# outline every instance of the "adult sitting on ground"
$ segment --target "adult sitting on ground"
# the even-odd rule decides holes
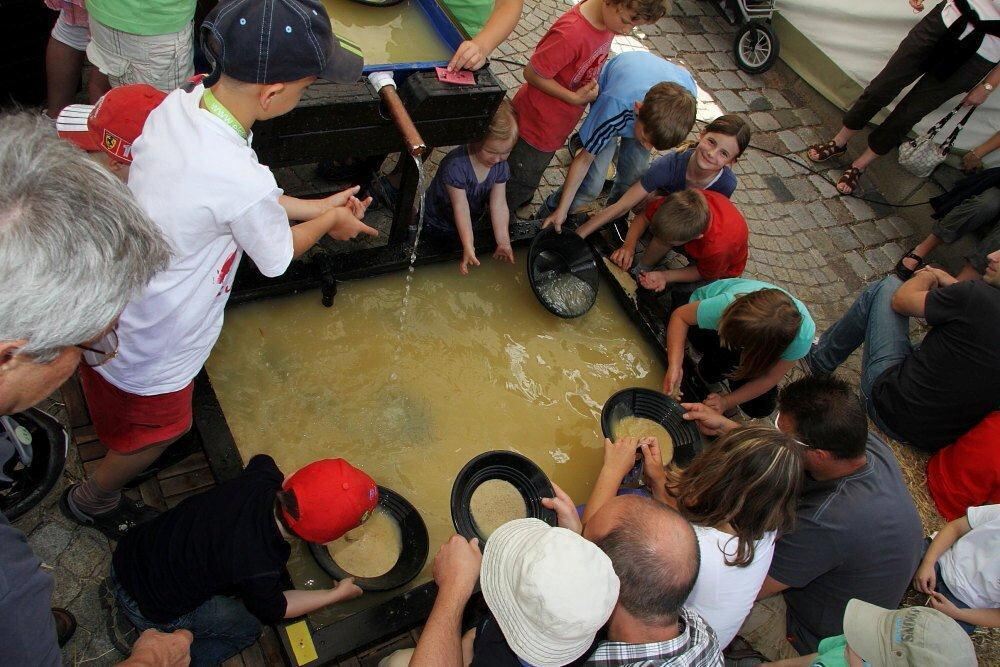
[[[619,580],[607,555],[574,531],[549,526],[537,519],[527,518],[508,522],[492,533],[481,557],[477,541],[455,536],[440,549],[434,561],[434,576],[439,588],[434,606],[414,651],[400,651],[385,660],[383,665],[460,665],[464,664],[551,667],[570,664],[588,652],[596,634],[612,614],[619,592]],[[471,651],[463,660],[463,643],[459,635],[462,613],[479,580],[490,613],[477,624]]]
[[[50,123],[25,112],[0,118],[0,283],[5,289],[0,304],[0,415],[23,411],[51,394],[73,373],[90,342],[108,330],[118,312],[167,262],[169,251],[164,239],[130,196],[124,185],[81,151],[55,136]],[[0,590],[0,665],[62,665],[56,627],[50,605],[55,580],[31,550],[24,535],[0,515]],[[127,664],[186,665],[191,636],[187,631],[167,635],[153,631],[141,635]]]
[[[989,252],[1000,247],[1000,168],[994,168],[982,173],[974,174],[960,181],[949,191],[930,200],[934,213],[934,222],[931,233],[897,262],[895,272],[903,280],[908,280],[915,271],[925,266],[928,255],[941,244],[951,244],[967,234],[977,236],[976,248],[965,257],[966,263],[957,276],[958,280],[970,280],[982,277],[985,272]],[[974,170],[977,165],[981,167],[981,157],[1000,147],[1000,131],[987,141],[967,153],[963,159],[963,167],[968,171]]]
[[[935,451],[959,438],[997,407],[1000,394],[1000,274],[1000,250],[995,249],[988,257],[984,280],[959,281],[941,269],[923,268],[904,284],[894,275],[867,286],[849,310],[821,336],[804,360],[807,370],[819,374],[831,374],[858,346],[864,345],[860,387],[869,416],[886,435],[925,451]],[[931,329],[917,348],[909,340],[909,317],[924,318]]]
[[[941,0],[907,35],[883,69],[871,82],[843,118],[843,127],[830,141],[809,146],[807,156],[812,162],[821,162],[846,153],[848,141],[910,84],[917,82],[896,105],[890,114],[868,137],[868,147],[843,174],[837,185],[838,192],[849,194],[857,189],[861,174],[874,160],[900,145],[913,126],[929,113],[954,96],[965,92],[962,104],[970,107],[982,104],[1000,83],[1000,33],[997,27],[1000,16],[1000,0]],[[924,10],[924,0],[909,0],[910,5],[917,13]]]
[[[816,651],[820,639],[843,634],[842,620],[849,599],[856,598],[888,608],[898,607],[924,547],[921,522],[891,450],[868,429],[866,417],[857,396],[846,382],[832,376],[809,376],[788,384],[779,394],[777,428],[803,443],[807,478],[798,504],[795,530],[779,538],[769,572],[757,597],[758,601],[739,633],[772,661]],[[704,433],[715,434],[735,428],[739,425],[700,404],[686,404],[687,418],[695,420]]]

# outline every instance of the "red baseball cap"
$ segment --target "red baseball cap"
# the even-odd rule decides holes
[[[62,137],[71,141],[86,151],[91,152],[102,150],[118,161],[127,164],[132,162],[131,148],[134,141],[138,138],[150,112],[162,102],[167,94],[146,84],[135,84],[114,88],[99,99],[95,105],[69,105],[61,111],[56,121],[57,132]]]
[[[317,461],[303,467],[286,480],[283,486],[284,490],[295,493],[300,518],[295,519],[282,508],[283,517],[289,527],[301,538],[312,543],[324,544],[337,539],[366,520],[377,505],[379,496],[377,485],[369,476],[343,459],[338,458]]]

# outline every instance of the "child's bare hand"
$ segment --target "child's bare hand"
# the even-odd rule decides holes
[[[913,581],[913,585],[916,590],[920,592],[928,595],[933,592],[936,586],[936,575],[934,563],[927,564],[921,563],[916,572]]]
[[[594,101],[598,97],[599,87],[597,80],[593,80],[575,91],[579,106],[584,106]]]
[[[635,248],[627,243],[612,253],[610,260],[624,271],[630,270],[634,257]]]
[[[663,392],[669,396],[673,396],[677,393],[679,393],[681,383],[683,376],[683,368],[680,366],[675,367],[669,366],[663,382]]]
[[[563,490],[554,483],[552,483],[554,494],[554,498],[541,498],[542,505],[556,513],[558,526],[580,534],[582,533],[582,524],[574,502]]]
[[[333,590],[336,592],[338,601],[342,602],[356,598],[363,594],[363,590],[354,583],[354,577],[348,577],[338,582]]]
[[[957,606],[940,593],[935,591],[930,591],[926,606],[941,612],[950,617],[954,618],[959,611]]]
[[[363,219],[366,212],[373,200],[371,196],[368,197],[364,200],[360,200],[356,197],[353,196],[349,198],[346,206],[357,219]]]
[[[463,257],[460,263],[460,273],[463,275],[468,275],[470,266],[479,266],[480,263],[475,254],[474,251],[465,250],[463,254]]]
[[[472,70],[477,70],[483,67],[486,62],[487,55],[479,45],[473,39],[462,42],[447,65],[448,71],[458,71],[463,69]]]
[[[360,191],[360,186],[356,185],[334,194],[319,201],[323,210],[327,210],[336,207],[347,206],[350,199],[356,199],[355,195]]]
[[[360,234],[366,234],[372,236],[378,236],[378,231],[364,223],[354,215],[354,214],[347,205],[334,209],[335,220],[334,224],[328,233],[331,238],[342,241],[354,239]]]
[[[514,263],[514,254],[511,245],[509,244],[501,244],[497,246],[492,259],[502,260],[512,264]]]
[[[548,216],[545,219],[542,225],[542,230],[552,225],[557,233],[561,233],[561,227],[567,218],[566,214],[557,209]]]
[[[661,292],[668,286],[669,282],[665,271],[652,271],[648,272],[644,272],[639,275],[639,282],[642,287],[655,292]]]
[[[724,397],[716,393],[711,393],[703,399],[703,404],[713,410],[723,415],[730,407]]]

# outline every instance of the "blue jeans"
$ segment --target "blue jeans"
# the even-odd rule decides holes
[[[899,439],[877,415],[872,397],[872,388],[877,378],[889,369],[901,363],[913,350],[909,337],[909,319],[894,311],[891,304],[892,296],[903,283],[897,276],[888,276],[879,281],[868,285],[847,312],[822,335],[807,357],[808,364],[814,372],[831,374],[859,347],[864,345],[860,386],[867,413],[880,429],[894,439]]]
[[[590,204],[599,196],[603,188],[608,168],[615,156],[616,146],[619,150],[616,163],[617,174],[607,200],[608,205],[613,204],[633,185],[643,176],[648,168],[650,151],[644,148],[640,142],[632,138],[621,137],[619,144],[612,140],[596,155],[573,199],[569,212],[573,213]],[[539,216],[550,213],[558,207],[562,192],[561,188],[547,196]]]
[[[214,596],[194,610],[166,623],[156,623],[145,618],[139,609],[138,604],[120,585],[112,573],[110,579],[111,589],[115,594],[119,607],[140,632],[152,628],[167,632],[183,629],[191,631],[194,637],[191,649],[191,665],[216,665],[254,643],[262,632],[261,622],[237,599],[224,596]]]

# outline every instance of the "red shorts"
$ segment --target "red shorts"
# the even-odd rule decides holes
[[[92,368],[81,365],[78,372],[96,434],[102,443],[111,450],[126,455],[180,436],[190,429],[192,422],[192,406],[193,382],[178,391],[150,396],[142,396],[129,393],[114,386]]]

